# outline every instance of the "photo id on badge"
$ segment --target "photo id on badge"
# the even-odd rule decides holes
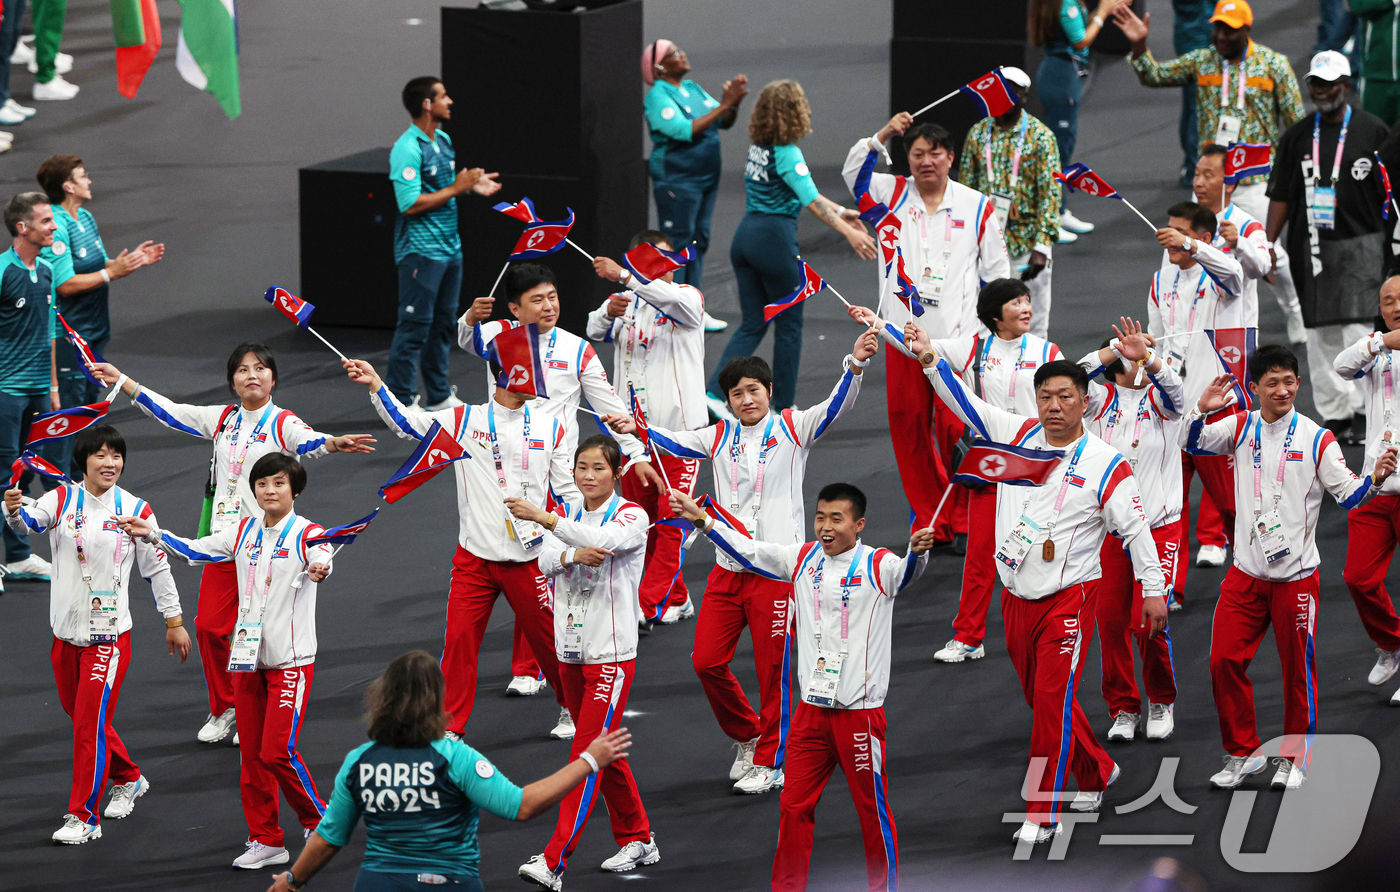
[[[920,298],[924,303],[935,307],[939,306],[938,295],[940,295],[946,279],[947,271],[947,263],[941,260],[930,260],[923,268],[918,289]]]
[[[804,701],[813,705],[828,707],[834,707],[844,655],[838,652],[818,649],[816,661],[804,697]]]
[[[230,653],[227,670],[231,672],[256,672],[260,647],[261,623],[238,622],[230,639]]]
[[[578,596],[571,594],[566,599],[565,608],[566,612],[561,645],[563,659],[583,661],[582,639],[587,608],[587,595]]]
[[[1291,554],[1291,548],[1284,532],[1283,523],[1279,512],[1275,510],[1263,515],[1256,515],[1254,532],[1260,543],[1268,564],[1272,564]]]
[[[1041,529],[1039,525],[1023,514],[996,553],[996,559],[1010,568],[1013,572],[1019,569]]]
[[[91,643],[115,643],[118,638],[118,625],[117,592],[113,591],[100,590],[91,592],[89,619],[89,638]]]
[[[994,192],[992,196],[994,204],[994,211],[999,227],[1004,234],[1008,223],[1011,205],[1011,196],[1004,193]]]
[[[1336,217],[1336,191],[1335,186],[1315,186],[1314,191],[1314,197],[1312,210],[1313,222],[1317,229],[1334,230]]]
[[[1222,114],[1218,120],[1217,129],[1214,141],[1217,145],[1226,146],[1239,141],[1239,137],[1242,130],[1242,119],[1236,116]]]

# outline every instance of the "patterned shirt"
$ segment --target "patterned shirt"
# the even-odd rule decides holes
[[[1237,66],[1226,62],[1214,46],[1195,50],[1163,63],[1157,63],[1150,51],[1130,62],[1142,84],[1151,87],[1183,86],[1194,82],[1197,86],[1198,132],[1201,146],[1213,142],[1222,112],[1243,118],[1238,143],[1274,143],[1285,129],[1305,114],[1297,80],[1286,56],[1251,41],[1244,64],[1246,77],[1245,108],[1240,111],[1236,106],[1238,93]],[[1222,68],[1229,65],[1228,108],[1222,107]],[[1264,182],[1266,177],[1259,175],[1240,180],[1245,186]]]
[[[1009,219],[1004,236],[1009,256],[1020,257],[1039,247],[1047,248],[1057,242],[1060,210],[1060,188],[1053,176],[1060,158],[1053,132],[1039,120],[1023,110],[1021,119],[1027,124],[1016,186],[1011,188],[1012,159],[1021,134],[1021,120],[1006,131],[996,126],[992,118],[985,118],[973,125],[966,138],[959,170],[959,182],[987,196],[997,191],[1011,196]],[[992,168],[989,175],[986,162],[986,148],[989,132]]]

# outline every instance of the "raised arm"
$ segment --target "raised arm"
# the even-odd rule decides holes
[[[1382,353],[1387,353],[1400,345],[1400,329],[1385,334],[1375,333],[1363,337],[1339,353],[1334,360],[1334,369],[1338,375],[1345,379],[1359,379],[1372,369]]]
[[[673,488],[669,496],[673,513],[690,521],[710,538],[715,546],[751,572],[775,580],[790,581],[796,568],[801,545],[783,545],[755,540],[726,526],[717,523],[704,512],[692,498]]]
[[[898,114],[873,137],[862,137],[850,149],[843,165],[842,176],[853,197],[858,199],[861,194],[868,192],[873,200],[886,203],[892,196],[896,182],[895,175],[874,172],[879,156],[891,135],[903,133],[912,123],[912,116],[903,112]]]
[[[453,410],[444,410],[438,413],[431,413],[404,407],[387,388],[371,364],[366,361],[345,359],[342,363],[350,380],[367,388],[371,396],[371,403],[385,424],[402,439],[421,440],[436,420],[450,430]]]
[[[892,553],[885,553],[876,570],[880,577],[883,591],[887,597],[894,597],[906,587],[918,579],[926,569],[929,549],[933,541],[933,533],[931,528],[914,532],[905,556],[901,558]]]
[[[927,334],[913,321],[906,324],[906,342],[914,354],[918,357],[938,396],[963,422],[974,429],[978,436],[996,442],[1008,442],[1033,420],[992,406],[976,396],[964,383],[947,361],[931,350]]]
[[[1232,404],[1230,393],[1236,383],[1233,375],[1225,374],[1214,379],[1207,387],[1195,406],[1191,407],[1179,432],[1179,445],[1189,453],[1200,455],[1230,455],[1234,452],[1242,426],[1246,424],[1249,416],[1234,414],[1212,423],[1206,423],[1207,416]]]
[[[858,337],[851,356],[855,361],[848,360],[844,362],[841,376],[826,400],[805,410],[796,410],[791,413],[792,422],[799,445],[809,447],[824,435],[834,423],[853,406],[860,390],[863,368],[855,363],[867,363],[878,347],[878,337],[874,332],[866,331]]]
[[[1193,240],[1196,247],[1195,257],[1198,261],[1225,294],[1221,294],[1223,299],[1236,299],[1243,295],[1245,280],[1244,272],[1240,261],[1234,257],[1221,251],[1203,240]]]
[[[13,488],[6,491],[4,496],[6,521],[15,532],[24,535],[31,533],[40,534],[48,531],[55,523],[59,517],[58,506],[62,489],[51,490],[27,506],[23,505],[24,499],[22,491],[17,488]]]
[[[1380,487],[1396,469],[1396,447],[1388,447],[1378,459],[1372,474],[1359,478],[1348,468],[1341,450],[1332,433],[1324,429],[1318,432],[1313,447],[1316,452],[1317,478],[1342,508],[1350,510],[1364,504],[1377,494]]]
[[[144,413],[169,428],[189,435],[206,439],[213,439],[226,406],[199,406],[177,403],[125,376],[114,366],[109,363],[98,363],[95,367],[95,375],[106,385],[114,385],[118,380],[122,381],[121,391],[130,397],[135,405]]]

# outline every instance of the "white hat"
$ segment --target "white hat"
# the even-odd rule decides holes
[[[1024,89],[1029,89],[1031,86],[1031,80],[1025,71],[1018,67],[1010,66],[1004,66],[999,69],[1003,76],[1008,80]]]
[[[1339,52],[1331,50],[1327,50],[1318,53],[1312,57],[1310,68],[1306,77],[1320,79],[1326,81],[1335,81],[1341,77],[1350,77],[1352,73],[1350,63],[1346,56]]]

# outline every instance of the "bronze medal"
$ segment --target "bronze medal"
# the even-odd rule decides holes
[[[1053,561],[1055,552],[1054,540],[1048,539],[1043,543],[1042,550],[1042,559],[1047,562]]]

